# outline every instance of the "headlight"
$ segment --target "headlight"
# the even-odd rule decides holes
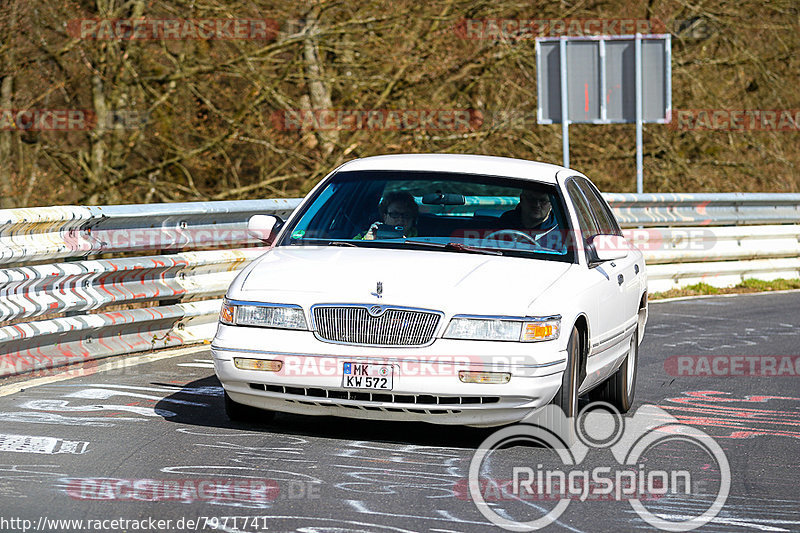
[[[295,305],[232,301],[224,300],[220,314],[220,321],[225,324],[231,325],[252,326],[274,328],[308,330],[302,308]]]
[[[456,316],[451,320],[444,337],[455,339],[533,342],[558,339],[560,330],[560,316],[541,317],[496,317]]]

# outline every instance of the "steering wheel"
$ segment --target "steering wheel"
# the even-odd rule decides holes
[[[513,238],[522,237],[526,241],[533,245],[539,246],[539,244],[535,238],[528,234],[524,232],[518,230],[510,229],[501,229],[503,230],[498,230],[491,233],[484,238],[487,240],[500,240],[496,238],[498,237],[509,236]]]

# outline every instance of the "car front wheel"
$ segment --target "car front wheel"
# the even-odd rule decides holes
[[[575,423],[578,412],[578,394],[580,370],[581,348],[581,339],[579,329],[573,328],[568,341],[566,367],[562,376],[562,384],[559,390],[551,402],[562,410],[565,417],[546,421],[549,428],[557,433],[566,445],[570,445],[576,440]]]
[[[628,354],[625,360],[618,370],[603,383],[592,395],[592,400],[604,401],[609,403],[619,410],[620,413],[625,413],[632,407],[634,399],[636,378],[638,363],[638,327],[632,335],[631,342]]]

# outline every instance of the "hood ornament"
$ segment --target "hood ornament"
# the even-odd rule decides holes
[[[382,298],[383,292],[383,283],[380,281],[378,281],[376,287],[376,291],[371,293],[372,295],[377,297],[378,298]]]

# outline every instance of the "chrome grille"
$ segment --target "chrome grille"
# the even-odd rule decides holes
[[[318,338],[323,340],[351,344],[385,346],[415,346],[424,345],[432,341],[441,314],[437,312],[388,307],[378,316],[372,316],[368,311],[368,306],[315,306],[312,311]]]

